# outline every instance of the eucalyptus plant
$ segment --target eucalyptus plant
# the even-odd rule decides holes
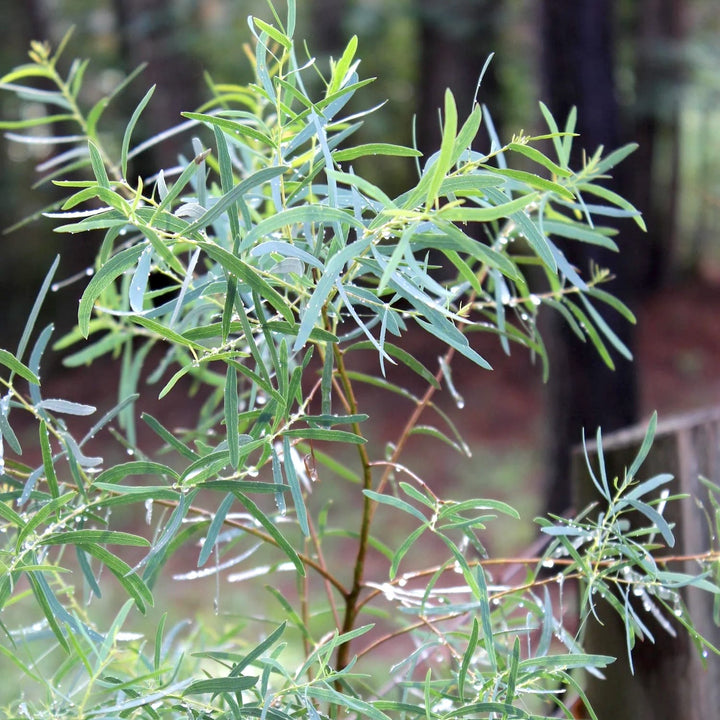
[[[495,499],[440,497],[438,478],[424,477],[404,452],[411,436],[421,435],[469,455],[452,419],[434,400],[443,387],[462,406],[450,372],[456,354],[489,371],[474,342],[481,332],[526,349],[548,367],[536,319],[541,308],[560,313],[578,337],[592,343],[608,365],[629,352],[602,318],[606,310],[634,320],[631,311],[601,287],[609,273],[592,267],[588,277],[569,263],[555,239],[617,247],[606,217],[641,218],[632,205],[608,188],[609,173],[634,147],[589,155],[581,168],[569,167],[574,115],[562,127],[541,104],[548,133],[500,143],[486,110],[477,104],[462,123],[452,93],[445,94],[439,151],[424,159],[416,149],[379,142],[353,145],[351,138],[368,112],[347,107],[362,86],[354,38],[324,78],[295,39],[295,1],[288,0],[286,18],[249,18],[254,82],[243,86],[209,80],[210,100],[166,132],[136,145],[134,134],[143,113],[152,112],[152,88],[141,98],[120,139],[104,133],[103,113],[119,91],[90,103],[83,91],[88,61],[62,62],[67,37],[56,50],[35,41],[28,61],[0,78],[0,88],[42,111],[1,122],[11,141],[64,149],[43,162],[41,181],[63,188],[64,200],[46,211],[60,233],[100,235],[99,251],[79,303],[76,329],[53,343],[69,367],[85,367],[109,354],[118,369],[118,401],[102,415],[91,405],[44,396],[42,358],[52,341],[53,325],[35,330],[40,308],[54,284],[57,259],[46,276],[16,351],[0,350],[1,527],[0,627],[5,678],[7,716],[41,718],[272,718],[356,716],[374,718],[547,717],[556,711],[570,718],[572,697],[584,697],[578,669],[597,674],[613,658],[585,653],[582,636],[598,595],[610,601],[627,628],[628,647],[649,633],[643,613],[677,621],[704,647],[686,612],[678,589],[689,584],[716,594],[717,552],[702,556],[696,576],[671,571],[673,532],[657,492],[671,476],[641,479],[641,464],[652,443],[654,418],[639,454],[623,478],[608,478],[602,465],[590,472],[604,503],[571,519],[539,519],[547,547],[539,557],[515,561],[491,558],[485,550],[486,525],[520,517],[510,505]],[[394,198],[356,171],[359,158],[402,157],[418,169],[414,186]],[[368,443],[368,391],[378,389],[411,408],[395,436]],[[132,175],[133,159],[169,137],[179,138],[188,155],[150,177]],[[182,398],[195,421],[184,429],[138,409],[145,396]],[[445,348],[436,368],[402,346],[410,332],[435,337]],[[564,606],[563,589],[570,582],[580,585],[579,617]],[[194,620],[186,610],[200,583],[206,612]],[[390,380],[392,365],[424,385]],[[91,425],[78,434],[68,416],[87,416]],[[111,438],[133,457],[118,461]],[[630,510],[647,524],[629,529]],[[220,612],[229,594],[237,601],[231,612]]]

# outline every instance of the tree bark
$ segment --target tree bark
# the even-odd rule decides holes
[[[608,151],[619,146],[621,136],[614,80],[613,0],[542,0],[542,68],[545,101],[562,128],[572,107],[577,106],[578,121],[571,163],[576,169],[582,166],[584,151],[591,155],[601,144]],[[599,425],[608,431],[629,425],[635,420],[637,408],[637,383],[633,364],[616,354],[614,372],[607,368],[590,342],[582,343],[558,316],[548,319],[551,379],[548,385],[549,416],[547,446],[547,487],[546,510],[560,514],[571,504],[570,448],[580,440],[582,428],[591,432]],[[633,232],[630,219],[619,224],[621,252],[617,255],[595,246],[577,243],[558,243],[571,262],[587,275],[592,265],[609,268],[616,278],[607,288],[630,305],[637,285],[636,270],[638,255],[623,240]],[[603,314],[606,321],[632,352],[633,343],[632,327],[626,320],[612,312]],[[622,180],[613,185],[622,194]]]
[[[496,50],[499,36],[498,25],[501,16],[503,3],[498,0],[447,0],[441,3],[436,0],[417,0],[420,42],[420,65],[418,75],[418,94],[417,137],[419,149],[427,155],[439,147],[441,134],[438,110],[443,108],[445,89],[450,88],[454,93],[461,120],[471,112],[480,74],[489,54]],[[490,107],[494,119],[500,115],[499,102],[499,85],[494,65],[490,64],[477,99]]]
[[[135,103],[143,96],[148,86],[155,84],[156,88],[152,101],[152,111],[144,114],[139,127],[149,138],[182,122],[181,112],[196,109],[200,95],[201,69],[187,49],[188,34],[192,32],[191,27],[180,28],[173,15],[173,4],[162,0],[112,0],[119,33],[120,53],[123,64],[129,73],[142,63],[148,63],[140,81],[133,86],[141,89],[135,93]],[[181,149],[187,154],[190,147],[181,147],[172,139],[156,146],[137,160],[134,174],[156,173],[159,168],[177,164],[177,153]]]
[[[680,177],[680,122],[681,88],[686,72],[680,51],[680,46],[687,32],[687,5],[681,0],[643,0],[637,4],[632,23],[633,36],[637,38],[635,65],[635,82],[636,94],[630,123],[632,135],[640,146],[632,161],[642,176],[641,181],[634,184],[636,206],[643,211],[651,233],[647,266],[646,284],[652,288],[658,288],[669,280],[680,265],[678,208]],[[695,258],[685,256],[684,261],[691,263]]]

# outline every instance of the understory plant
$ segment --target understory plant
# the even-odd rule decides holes
[[[582,638],[598,597],[606,598],[625,624],[629,647],[648,635],[647,612],[673,633],[678,621],[703,649],[682,602],[680,588],[689,584],[716,593],[717,552],[699,557],[697,575],[672,570],[673,527],[663,516],[668,475],[643,478],[641,465],[651,446],[654,418],[636,460],[622,478],[607,478],[602,462],[590,472],[603,502],[572,519],[539,519],[547,543],[536,558],[495,559],[485,550],[495,525],[519,520],[514,507],[493,498],[444,497],[445,478],[425,477],[407,450],[413,436],[466,456],[470,452],[436,395],[447,391],[460,408],[464,402],[450,371],[459,354],[489,373],[477,341],[483,332],[509,352],[511,344],[532,354],[547,373],[546,352],[535,322],[541,308],[556,312],[612,366],[612,353],[630,354],[603,319],[603,312],[632,313],[602,288],[607,271],[571,267],[555,239],[617,248],[602,218],[619,216],[643,224],[634,207],[607,187],[608,172],[634,148],[589,154],[582,168],[569,167],[574,117],[561,129],[543,105],[548,134],[501,143],[478,103],[461,123],[453,95],[445,94],[438,151],[426,158],[411,147],[351,141],[367,112],[347,104],[362,87],[354,38],[324,78],[294,39],[295,2],[288,0],[285,18],[250,19],[254,83],[242,86],[209,81],[210,100],[166,132],[137,144],[133,136],[144,113],[152,113],[152,88],[142,97],[120,138],[104,133],[103,113],[116,94],[89,102],[83,91],[88,62],[62,63],[61,50],[33,42],[29,61],[3,76],[0,86],[34,110],[2,123],[11,141],[62,149],[42,163],[43,180],[64,190],[64,200],[46,212],[59,232],[99,237],[97,256],[79,303],[76,329],[54,341],[52,325],[36,329],[39,311],[55,281],[57,260],[47,274],[16,350],[0,349],[2,396],[0,403],[0,621],[4,711],[8,717],[51,718],[357,718],[571,717],[573,699],[584,697],[579,670],[598,674],[613,658],[585,653]],[[44,394],[42,357],[52,342],[107,403],[108,374],[118,372],[117,398],[108,409]],[[398,156],[418,169],[415,184],[395,198],[355,171],[363,158]],[[141,178],[131,170],[138,155],[170,138],[184,148],[177,164]],[[378,392],[395,419],[378,438],[369,430]],[[438,361],[417,352],[419,334],[441,345]],[[577,609],[562,594],[577,587]]]

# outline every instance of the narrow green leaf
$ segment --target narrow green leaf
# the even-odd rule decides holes
[[[166,208],[170,208],[175,200],[197,172],[203,159],[208,151],[206,151],[201,157],[193,159],[183,171],[172,186],[148,219],[147,224],[153,227],[157,227],[157,220]]]
[[[218,127],[214,127],[213,130],[215,135],[220,172],[222,192],[224,196],[232,190],[234,183],[233,169],[227,142],[223,133]],[[232,241],[232,249],[234,253],[238,252],[240,237],[240,226],[238,209],[240,205],[243,205],[244,216],[248,214],[248,210],[242,198],[238,198],[237,202],[229,206],[227,211]],[[235,293],[229,293],[232,297]]]
[[[16,545],[17,552],[20,552],[23,542],[51,517],[72,500],[77,497],[77,491],[71,491],[42,505],[36,512],[30,515],[29,519],[18,534]]]
[[[128,318],[133,322],[142,326],[155,333],[163,339],[175,346],[183,346],[196,351],[201,352],[205,351],[205,347],[190,340],[182,334],[178,333],[161,323],[146,316],[139,316],[135,315]]]
[[[388,341],[383,344],[384,351],[393,358],[399,361],[409,369],[416,373],[425,381],[434,388],[439,389],[440,385],[431,371],[425,367],[422,363],[409,353],[400,347]],[[346,347],[343,352],[349,352],[353,350],[369,350],[373,349],[373,345],[368,341],[360,341]]]
[[[21,360],[30,337],[33,331],[42,305],[51,286],[52,281],[61,257],[57,254],[54,260],[44,279],[35,299],[22,333],[17,349],[16,356],[17,360]]]
[[[369,143],[341,150],[337,150],[332,153],[333,159],[338,162],[351,161],[360,157],[382,155],[404,157],[419,157],[423,154],[415,149],[403,146],[385,143]]]
[[[460,670],[458,674],[458,691],[461,701],[464,699],[464,687],[467,676],[467,672],[474,657],[478,642],[479,630],[477,617],[473,617],[472,623],[472,627],[466,650],[463,654]]]
[[[508,149],[523,155],[533,161],[541,165],[558,177],[567,178],[572,176],[572,172],[566,168],[562,167],[555,163],[534,147],[520,143],[510,142],[507,147]]]
[[[134,245],[115,255],[102,265],[89,282],[81,298],[78,311],[78,322],[80,331],[84,337],[88,338],[90,319],[94,302],[99,296],[114,280],[136,264],[144,249],[145,245]]]
[[[237,373],[232,365],[228,365],[226,375],[226,380],[224,392],[224,412],[230,464],[233,468],[237,469],[239,464],[239,440],[238,417],[238,396]]]
[[[129,302],[131,310],[136,313],[140,313],[143,311],[144,299],[147,288],[151,267],[152,259],[152,246],[148,245],[141,254],[135,271],[131,280],[129,290]]]
[[[128,154],[131,137],[137,123],[141,115],[151,98],[155,90],[154,84],[147,92],[138,104],[133,113],[129,121],[125,130],[121,146],[121,172],[123,178],[127,178],[127,172]]]
[[[88,345],[81,350],[68,356],[64,357],[62,362],[65,367],[78,367],[84,365],[88,365],[95,359],[120,347],[129,340],[122,333],[116,332],[108,332],[99,340]]]
[[[178,502],[181,496],[180,492],[166,486],[156,486],[152,485],[132,486],[100,482],[96,482],[92,485],[101,490],[106,491],[112,495],[103,501],[103,506],[116,506],[141,503],[148,499],[168,501],[172,503]]]
[[[285,166],[274,166],[261,169],[243,180],[236,185],[228,192],[223,195],[196,221],[183,231],[189,234],[206,227],[227,211],[233,209],[240,198],[251,190],[283,174],[289,169]]]
[[[312,296],[308,302],[303,314],[298,335],[293,347],[293,352],[298,352],[306,343],[317,322],[322,316],[322,308],[333,288],[337,279],[347,263],[351,263],[366,251],[372,242],[372,238],[368,236],[349,244],[330,258],[326,265],[325,271],[316,286]]]
[[[298,438],[302,440],[317,440],[333,442],[340,442],[354,444],[364,444],[368,441],[363,437],[347,431],[318,428],[297,428],[284,431],[284,436],[290,438]]]
[[[403,558],[419,538],[424,534],[427,529],[427,524],[423,524],[408,535],[400,546],[393,555],[389,573],[390,580],[393,580],[396,576],[399,565]]]
[[[103,472],[96,478],[95,483],[109,483],[114,484],[129,476],[138,475],[156,475],[165,476],[173,481],[177,481],[179,477],[178,473],[168,466],[156,462],[140,460],[118,464]]]
[[[476,137],[482,121],[482,111],[479,105],[475,102],[473,109],[460,130],[454,143],[452,158],[452,164],[457,163],[465,151],[470,149],[472,142]]]
[[[147,413],[143,413],[141,419],[162,439],[166,442],[180,454],[187,459],[194,461],[200,457],[196,453],[162,425],[159,421]]]
[[[237,675],[245,668],[252,664],[255,660],[259,658],[280,639],[286,627],[287,623],[283,621],[273,632],[238,662],[234,665],[231,675]]]
[[[47,67],[34,63],[28,63],[17,67],[0,78],[0,85],[5,85],[13,83],[17,80],[29,77],[33,77],[52,78],[52,71]]]
[[[266,516],[251,499],[239,491],[235,491],[234,494],[240,502],[244,505],[246,509],[266,530],[276,544],[287,556],[294,565],[301,576],[305,577],[305,570],[302,562],[293,548],[279,531],[271,519]]]
[[[248,138],[259,142],[265,146],[276,150],[277,147],[272,137],[268,134],[264,133],[248,124],[214,115],[208,115],[199,113],[187,112],[183,112],[181,116],[194,120],[196,120],[212,127],[217,127],[221,129],[233,138]]]
[[[462,354],[482,368],[490,370],[493,369],[486,360],[470,347],[467,337],[463,334],[451,323],[437,314],[431,315],[431,321],[427,321],[420,318],[415,319],[418,324],[429,332],[456,349]]]
[[[0,363],[10,369],[12,373],[14,373],[20,376],[29,382],[39,386],[40,383],[39,378],[27,367],[16,358],[11,353],[4,349],[0,349]]]
[[[360,230],[364,229],[363,224],[351,212],[338,208],[313,204],[315,205],[305,205],[284,210],[262,220],[246,235],[241,244],[241,250],[246,250],[252,247],[260,240],[270,238],[279,230],[296,226],[302,226],[306,224],[321,223],[328,225],[336,222],[347,224]],[[284,239],[292,241],[293,237],[292,233]]]
[[[14,453],[18,455],[22,455],[22,448],[18,439],[8,420],[7,414],[8,415],[10,408],[9,403],[2,403],[2,408],[0,411],[0,439],[4,438]]]
[[[483,629],[484,646],[488,654],[488,658],[493,672],[497,672],[497,658],[494,643],[494,635],[491,620],[491,613],[489,595],[485,574],[482,566],[477,565],[475,574],[476,584],[480,591],[478,599],[480,606],[480,612],[481,622]]]
[[[42,576],[38,577],[33,573],[28,573],[27,577],[32,589],[34,595],[47,621],[49,626],[58,642],[65,652],[69,653],[70,649],[64,632],[57,620],[50,599],[46,593],[44,584],[39,581]]]
[[[133,534],[118,531],[100,530],[74,530],[76,531],[61,532],[43,536],[38,540],[38,544],[43,545],[59,545],[63,544],[82,545],[89,543],[112,544],[131,546],[147,547],[151,545],[147,539]]]
[[[577,320],[582,331],[591,341],[595,347],[599,355],[610,369],[614,370],[615,366],[611,356],[602,340],[586,314],[576,305],[565,297],[564,305],[570,310]]]
[[[293,312],[283,297],[262,278],[257,270],[219,246],[209,242],[197,243],[212,259],[221,264],[226,271],[234,274],[274,307],[288,322],[294,326],[295,320]]]
[[[252,17],[252,21],[259,29],[267,34],[271,38],[287,50],[290,50],[292,46],[292,40],[276,28],[268,23],[267,23],[256,17]]]
[[[97,409],[96,407],[61,399],[42,399],[35,407],[52,412],[62,414],[66,414],[78,416],[88,416],[94,414]]]
[[[651,525],[661,533],[668,547],[674,547],[675,543],[675,539],[669,524],[658,511],[646,503],[634,499],[628,500],[629,504],[645,516],[650,521]]]
[[[8,522],[21,530],[26,524],[19,514],[14,511],[6,502],[0,500],[0,516]]]
[[[638,144],[634,143],[629,143],[614,151],[600,161],[594,168],[595,172],[601,174],[605,173],[617,165],[638,148]]]
[[[283,439],[283,465],[285,472],[285,477],[290,488],[291,493],[296,511],[299,527],[306,538],[310,535],[306,509],[302,490],[293,462],[290,442],[288,436],[284,434]]]
[[[203,694],[210,693],[215,694],[228,692],[229,693],[235,693],[250,689],[256,685],[258,678],[255,676],[228,676],[230,677],[212,678],[205,680],[199,680],[195,681],[184,691],[183,695]]]
[[[94,574],[89,560],[84,550],[81,547],[77,546],[75,548],[79,566],[87,583],[91,593],[100,599],[102,597],[102,593]]]
[[[531,204],[538,201],[539,197],[536,191],[529,194],[518,197],[513,200],[497,205],[486,207],[449,206],[438,211],[439,217],[456,222],[487,222],[507,218]]]
[[[327,169],[327,174],[335,180],[356,188],[368,197],[377,201],[387,210],[395,207],[394,201],[379,188],[364,178],[350,173],[346,173],[335,170]]]
[[[612,230],[601,228],[596,228],[592,229],[583,224],[574,222],[564,217],[560,219],[561,216],[557,216],[554,220],[545,219],[543,222],[543,230],[550,235],[564,237],[607,248],[613,251],[618,251],[618,246],[608,235]]]
[[[633,500],[637,499],[670,482],[674,479],[674,475],[667,473],[661,473],[643,482],[636,486],[629,492],[625,493],[620,497],[619,502]]]
[[[363,490],[363,494],[376,502],[387,505],[396,509],[400,510],[413,516],[422,522],[424,526],[427,524],[427,519],[422,512],[403,500],[394,496],[384,494],[369,490]]]
[[[639,211],[627,200],[613,191],[603,186],[592,184],[583,184],[579,186],[580,190],[593,194],[628,212],[636,223],[644,232],[648,230]]]
[[[425,203],[428,209],[437,201],[439,188],[453,163],[453,153],[457,130],[457,110],[454,97],[450,90],[446,88],[444,104],[444,119],[443,132],[440,151],[436,161],[432,168]]]
[[[332,68],[332,77],[327,92],[329,96],[339,91],[346,79],[347,74],[351,66],[357,50],[358,42],[357,36],[353,35],[349,40],[340,58]]]
[[[210,556],[214,548],[218,536],[223,527],[227,514],[235,499],[234,495],[229,493],[222,501],[216,512],[214,513],[212,521],[207,531],[198,559],[197,566],[202,567]]]
[[[92,555],[106,566],[133,599],[137,607],[143,615],[148,608],[154,605],[153,595],[143,580],[123,561],[100,545],[90,543],[81,546],[84,551]]]
[[[103,159],[97,146],[90,140],[88,142],[89,153],[91,166],[96,179],[101,187],[108,189],[111,187]]]
[[[417,223],[412,223],[404,229],[400,238],[396,244],[379,280],[377,290],[377,294],[382,294],[387,286],[390,279],[396,272],[400,263],[410,246],[410,242],[416,231],[417,227]]]
[[[495,168],[491,166],[482,166],[487,169],[500,175],[517,181],[542,192],[549,192],[558,195],[564,199],[571,201],[575,199],[575,195],[567,188],[555,182],[546,179],[533,173],[524,171],[501,168]]]
[[[373,705],[358,698],[353,696],[341,693],[329,687],[321,687],[317,685],[307,685],[305,691],[308,696],[335,706],[359,713],[359,717],[368,718],[372,720],[391,720],[388,716]]]
[[[514,701],[517,684],[518,674],[518,667],[520,651],[520,640],[516,635],[510,660],[510,664],[508,670],[508,675],[505,696],[506,702],[511,703]]]

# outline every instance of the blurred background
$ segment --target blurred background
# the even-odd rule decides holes
[[[611,268],[616,277],[611,287],[639,315],[637,330],[624,323],[615,328],[637,356],[634,365],[617,358],[615,373],[608,372],[589,351],[548,318],[546,329],[551,358],[551,380],[542,387],[540,370],[520,351],[505,359],[493,340],[481,349],[497,369],[492,375],[459,363],[454,380],[466,400],[460,424],[476,457],[472,464],[434,454],[428,473],[462,483],[477,483],[514,498],[529,485],[539,492],[527,494],[528,509],[564,510],[570,503],[567,448],[579,440],[581,427],[615,429],[647,415],[654,407],[665,413],[720,402],[720,239],[716,230],[720,217],[720,11],[714,0],[306,0],[299,0],[299,37],[307,38],[308,51],[323,68],[352,34],[359,36],[360,75],[378,80],[360,93],[358,108],[389,102],[365,122],[362,139],[411,144],[431,153],[439,143],[438,110],[445,87],[452,87],[462,115],[469,113],[474,97],[487,106],[501,140],[508,141],[514,132],[546,133],[537,103],[543,99],[561,124],[572,106],[578,106],[577,166],[601,144],[609,150],[631,140],[640,146],[612,180],[612,188],[629,198],[644,214],[649,232],[643,235],[627,220],[618,224],[621,255],[609,258],[588,247],[570,257],[585,272],[593,261]],[[208,96],[205,72],[217,82],[242,82],[250,78],[243,44],[248,41],[247,15],[271,18],[267,3],[253,0],[3,0],[4,41],[0,46],[0,75],[25,60],[30,39],[44,39],[56,45],[72,25],[75,29],[65,56],[92,58],[85,98],[90,104],[143,62],[148,67],[104,116],[104,130],[117,133],[150,84],[159,83],[150,109],[136,133],[137,141],[178,123],[180,111],[196,109]],[[91,263],[96,247],[90,238],[52,234],[49,222],[41,218],[0,236],[0,285],[4,299],[0,322],[0,346],[14,348],[37,289],[56,253],[62,254],[59,278],[68,278]],[[10,228],[55,200],[51,185],[29,190],[39,176],[34,167],[58,152],[58,148],[4,142],[0,156],[0,228]],[[413,180],[413,164],[383,164],[381,179],[373,176],[373,166],[360,169],[390,194],[402,192]],[[56,293],[52,316],[61,332],[72,327],[79,287]],[[175,164],[178,151],[188,153],[189,138],[183,136],[146,157],[148,168]],[[0,95],[0,115],[5,119],[18,117],[10,93]],[[54,382],[73,384],[73,375],[56,366]],[[81,401],[87,382],[61,395]],[[477,80],[490,52],[495,54],[479,90]],[[392,423],[391,413],[380,407],[378,413]]]

